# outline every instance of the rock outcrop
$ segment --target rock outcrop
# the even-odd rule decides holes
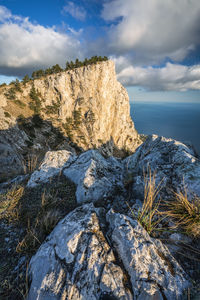
[[[144,229],[137,221],[118,213],[117,214],[110,210],[107,215],[107,221],[109,222],[111,229],[111,238],[119,255],[122,260],[124,266],[130,276],[130,278],[134,294],[134,299],[151,299],[150,296],[154,296],[157,299],[171,299],[169,300],[181,299],[182,293],[188,286],[188,282],[186,279],[186,275],[179,265],[171,255],[166,247],[158,240],[152,239]]]
[[[70,178],[76,185],[76,196],[79,207],[69,213],[54,229],[31,260],[29,268],[30,291],[27,300],[64,299],[105,299],[109,296],[115,299],[148,300],[157,299],[161,300],[184,299],[184,291],[190,285],[190,281],[179,263],[173,258],[172,254],[179,258],[178,253],[183,251],[178,240],[180,233],[163,233],[165,245],[158,239],[152,238],[136,219],[137,209],[135,204],[136,213],[134,217],[130,212],[126,204],[127,200],[130,205],[137,203],[141,207],[144,193],[143,170],[149,164],[152,171],[156,170],[157,183],[165,176],[163,198],[167,199],[169,190],[181,188],[183,174],[185,174],[185,183],[189,191],[198,194],[200,161],[195,157],[193,150],[187,146],[174,140],[155,136],[151,136],[138,149],[136,153],[123,160],[112,157],[105,158],[96,150],[90,150],[78,155],[66,150],[48,151],[39,169],[30,176],[26,188],[40,188],[41,184],[53,181],[60,176]],[[186,262],[185,266],[190,275],[195,273],[194,268],[190,273],[190,264]],[[193,174],[192,180],[187,174]],[[186,236],[181,238],[186,243]],[[127,188],[127,177],[130,181]],[[93,202],[86,205],[82,202]],[[173,242],[174,246],[169,245]]]
[[[188,196],[191,197],[195,195],[200,196],[200,161],[195,155],[193,149],[175,140],[154,135],[150,137],[138,148],[134,154],[123,160],[112,157],[105,158],[100,154],[98,150],[89,150],[83,153],[78,156],[66,150],[50,152],[47,153],[39,169],[33,172],[28,183],[28,187],[32,187],[43,182],[47,182],[51,178],[57,174],[62,173],[77,185],[76,197],[79,204],[86,202],[97,202],[100,200],[107,199],[112,196],[125,191],[124,202],[126,197],[126,179],[130,181],[132,188],[131,196],[134,200],[137,199],[143,200],[144,190],[144,172],[148,172],[148,165],[151,169],[151,173],[155,172],[156,180],[157,184],[162,181],[162,191],[165,199],[172,190],[179,191],[185,187],[188,192]]]
[[[31,260],[29,269],[31,282],[31,286],[29,292],[28,300],[62,299],[75,300],[83,299],[97,300],[102,299],[105,294],[113,296],[113,299],[119,299],[123,300],[128,299],[164,299],[173,300],[180,299],[184,289],[188,287],[189,283],[183,270],[173,258],[161,242],[157,242],[150,238],[146,231],[136,222],[125,216],[111,211],[107,214],[107,220],[111,226],[109,228],[110,234],[106,235],[105,211],[99,208],[95,208],[91,203],[78,208],[65,217],[56,227]],[[118,259],[115,255],[107,239],[116,246],[115,250],[122,261],[121,265],[117,264]]]
[[[130,116],[129,97],[124,87],[118,82],[116,78],[114,62],[107,61],[65,72],[49,76],[44,80],[39,79],[34,81],[35,89],[39,91],[43,100],[42,106],[45,114],[45,107],[59,101],[59,106],[58,117],[63,123],[68,122],[70,128],[69,117],[75,121],[69,130],[72,130],[74,142],[85,149],[96,147],[100,147],[104,144],[112,142],[118,149],[130,150],[132,153],[141,142]],[[24,91],[24,95],[27,95],[29,91],[28,88]],[[72,127],[76,127],[74,131]]]
[[[70,152],[66,150],[61,150],[59,151],[48,151],[45,156],[43,161],[40,166],[31,176],[28,182],[27,187],[31,187],[30,188],[34,187],[39,184],[42,183],[48,182],[49,179],[57,175],[62,171],[63,167],[69,167],[72,162],[76,159],[76,155],[74,155]]]
[[[77,185],[76,197],[79,204],[85,202],[96,202],[100,200],[106,199],[115,194],[118,190],[123,189],[123,168],[119,161],[113,157],[110,157],[106,159],[96,150],[90,150],[80,155],[78,159],[67,168],[63,169],[63,174],[71,180]]]
[[[30,271],[31,285],[28,297],[28,300],[44,300],[55,299],[77,300],[82,299],[99,300],[104,293],[112,294],[116,299],[131,300],[131,292],[124,284],[124,274],[121,268],[116,264],[114,254],[111,248],[105,238],[100,227],[98,215],[106,213],[100,209],[95,209],[92,204],[79,207],[71,213],[58,224],[47,240],[40,248],[37,253],[32,259],[30,263]]]
[[[76,194],[76,199],[79,204],[86,202],[96,202],[99,200],[107,199],[121,189],[123,189],[123,166],[120,161],[113,157],[105,158],[96,150],[89,150],[85,152],[78,157],[65,150],[60,151],[48,152],[47,153],[41,165],[31,176],[26,187],[34,187],[39,184],[46,182],[51,178],[52,178],[60,173],[62,173],[68,178],[75,183],[77,187]]]
[[[130,115],[129,99],[125,88],[116,80],[115,67],[113,61],[108,61],[78,68],[70,71],[62,72],[31,81],[21,86],[21,91],[15,91],[15,100],[6,99],[6,95],[12,86],[0,88],[0,128],[9,137],[14,128],[20,129],[16,124],[20,124],[21,135],[26,134],[26,138],[23,139],[24,146],[23,149],[16,149],[14,141],[8,145],[13,149],[8,149],[6,160],[12,160],[12,166],[13,170],[9,170],[12,177],[12,171],[21,169],[14,162],[15,157],[34,150],[36,145],[42,149],[51,150],[55,150],[56,136],[52,136],[51,126],[60,130],[59,137],[62,141],[59,149],[66,149],[66,145],[63,146],[63,140],[65,140],[70,144],[85,150],[92,148],[100,148],[102,153],[121,155],[128,152],[134,152],[137,147],[141,144],[141,140],[135,128]],[[36,110],[42,120],[38,119],[32,124],[31,119],[34,112],[30,109],[37,106]],[[1,151],[0,156],[0,161],[4,161],[5,157],[5,151]],[[0,180],[3,180],[3,176],[0,170]],[[22,137],[18,134],[16,134],[17,139]],[[19,119],[20,118],[22,114],[25,118]],[[52,138],[54,141],[52,145]],[[59,144],[57,141],[57,148]]]
[[[178,141],[168,138],[153,135],[148,137],[146,141],[140,146],[134,154],[128,157],[123,161],[125,170],[131,176],[133,192],[135,196],[142,199],[144,187],[144,172],[148,172],[148,166],[150,166],[152,174],[154,171],[156,175],[156,180],[158,183],[162,181],[163,191],[166,197],[168,193],[173,190],[175,191],[179,191],[185,187],[188,191],[188,195],[191,199],[195,195],[200,196],[200,161],[196,156],[192,148]]]
[[[189,201],[194,195],[200,197],[200,162],[192,148],[177,141],[154,135],[148,137],[142,146],[140,137],[135,129],[129,113],[129,103],[126,91],[116,79],[113,61],[107,61],[48,76],[29,82],[14,92],[7,86],[0,87],[0,165],[0,228],[3,232],[2,239],[3,246],[8,240],[13,252],[16,247],[11,236],[6,236],[6,222],[15,217],[15,222],[21,220],[21,224],[17,224],[16,234],[20,233],[23,239],[17,246],[20,251],[25,251],[20,264],[7,268],[12,274],[11,278],[22,269],[23,274],[18,274],[13,286],[19,286],[18,294],[26,295],[27,290],[22,288],[21,280],[27,277],[25,259],[28,249],[34,245],[36,253],[31,259],[29,266],[29,292],[26,300],[71,300],[103,300],[107,299],[120,300],[186,300],[185,291],[191,284],[188,274],[199,283],[199,245],[192,235],[188,238],[185,233],[174,227],[173,233],[168,232],[173,220],[168,215],[166,220],[160,217],[159,212],[155,217],[151,215],[151,228],[147,227],[148,214],[139,219],[144,198],[144,173],[148,179],[148,172],[155,173],[156,183],[162,182],[162,189],[159,193],[161,201],[169,200],[176,193],[186,187]],[[26,165],[26,159],[31,153],[40,155],[39,165],[33,167],[30,160]],[[14,288],[8,283],[0,284],[0,295],[7,296],[6,285],[12,290],[12,295],[16,294]],[[186,255],[189,251],[196,259],[193,265]],[[16,176],[29,166],[26,175]],[[124,159],[124,152],[132,154]],[[195,237],[199,235],[197,222]],[[1,259],[1,268],[5,264]],[[19,243],[16,235],[15,243]],[[19,116],[23,111],[25,116]],[[14,195],[20,190],[21,194]]]

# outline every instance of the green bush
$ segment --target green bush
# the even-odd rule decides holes
[[[104,57],[98,56],[94,56],[89,59],[85,58],[86,59],[82,62],[78,60],[80,59],[76,59],[74,63],[73,61],[69,62],[67,60],[66,65],[65,71],[66,69],[66,71],[71,70],[75,68],[80,68],[78,67],[86,66],[90,65],[95,64],[102,61],[107,61],[108,59],[105,55]]]
[[[15,91],[22,92],[21,86],[19,80],[17,79],[14,81],[13,82]]]
[[[41,109],[41,100],[40,98],[41,96],[39,92],[37,92],[34,86],[34,84],[33,84],[31,89],[29,95],[32,101],[29,104],[30,109],[34,111],[35,114],[39,114]]]
[[[15,88],[11,87],[8,91],[7,89],[7,93],[6,91],[4,94],[8,100],[14,100],[16,96],[16,93]]]
[[[81,121],[81,116],[82,118],[81,114],[81,110],[79,107],[79,109],[74,111],[73,114],[74,121],[73,124],[74,129],[78,129],[79,125],[80,127]]]
[[[26,106],[26,104],[21,101],[17,99],[12,101],[21,108],[27,107]]]
[[[52,101],[52,105],[47,105],[44,110],[47,115],[56,114],[60,113],[59,112],[60,104],[60,100],[58,97],[56,102],[54,101]]]
[[[32,74],[32,78],[35,79],[36,79],[40,78],[46,74],[44,72],[41,68],[40,70],[34,71]]]
[[[11,116],[9,112],[4,112],[4,114],[6,118],[10,118]]]
[[[8,85],[6,83],[2,83],[1,85],[0,83],[0,87],[3,87]]]
[[[23,79],[22,78],[23,85],[27,85],[25,84],[27,83],[31,80],[28,75],[25,75]]]

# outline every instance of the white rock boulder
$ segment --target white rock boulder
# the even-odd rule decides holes
[[[71,165],[63,170],[63,174],[71,180],[77,185],[76,197],[78,203],[91,202],[95,202],[99,200],[113,195],[116,190],[123,188],[123,166],[118,160],[113,157],[106,159],[96,150],[90,150],[80,155]]]
[[[31,188],[36,186],[38,184],[44,183],[49,181],[49,179],[60,173],[64,166],[69,166],[76,158],[76,156],[70,152],[66,150],[61,150],[57,151],[49,151],[47,152],[41,165],[38,170],[34,171],[29,181],[28,182],[27,187]]]
[[[185,144],[169,138],[160,137],[153,135],[148,137],[146,141],[140,146],[134,154],[124,160],[125,171],[131,174],[132,172],[133,184],[133,191],[138,197],[143,195],[143,186],[144,184],[143,173],[147,171],[147,167],[150,166],[152,174],[155,170],[157,182],[163,180],[162,185],[164,187],[176,190],[180,190],[185,185],[190,196],[194,194],[200,196],[200,160],[196,157],[193,149]]]
[[[114,213],[111,209],[107,214],[107,221],[109,222],[111,230],[111,239],[118,254],[121,259],[124,266],[130,276],[134,297],[134,299],[163,299],[174,300],[181,299],[184,290],[190,285],[186,278],[186,274],[176,261],[171,255],[167,248],[158,240],[152,239],[144,229],[137,221],[132,219],[127,216],[118,213]]]
[[[104,293],[108,293],[116,297],[116,299],[131,300],[132,296],[128,288],[124,286],[124,275],[122,269],[116,264],[114,255],[101,230],[99,224],[98,215],[106,213],[100,209],[94,208],[93,204],[88,204],[78,208],[70,213],[58,224],[39,249],[35,256],[31,259],[29,267],[29,272],[31,284],[27,300],[56,300],[60,299],[67,300],[99,300]]]

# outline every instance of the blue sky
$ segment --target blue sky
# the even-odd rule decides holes
[[[31,74],[33,70],[48,67],[58,63],[63,66],[67,60],[83,59],[95,55],[107,56],[115,61],[117,75],[120,82],[127,87],[131,101],[183,101],[200,102],[200,0],[194,0],[106,0],[81,0],[77,1],[57,0],[40,1],[10,0],[0,0],[0,82],[8,82],[16,77],[21,78],[26,74]]]

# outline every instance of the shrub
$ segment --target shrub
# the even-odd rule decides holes
[[[24,115],[22,114],[20,114],[17,119],[18,123],[22,123],[25,122],[26,119]]]
[[[62,124],[63,127],[69,139],[72,140],[73,136],[72,132],[73,124],[73,119],[70,117],[66,117],[66,123]]]
[[[56,114],[60,113],[59,112],[60,104],[60,100],[58,97],[56,102],[54,101],[52,101],[52,105],[47,105],[44,110],[47,115]]]
[[[99,56],[94,56],[89,59],[85,58],[86,59],[82,62],[78,60],[80,59],[76,59],[74,63],[73,61],[69,62],[67,60],[66,65],[65,71],[66,69],[66,71],[71,70],[75,68],[81,67],[82,66],[86,66],[90,65],[95,64],[102,61],[106,61],[109,59],[105,56],[102,58],[101,56],[97,57]]]
[[[14,100],[16,96],[15,88],[11,87],[11,88],[7,90],[4,94],[8,100]]]
[[[15,91],[22,92],[20,83],[18,79],[17,79],[11,83],[14,84]]]
[[[9,112],[4,112],[4,114],[6,118],[10,118],[11,116]]]
[[[40,78],[46,74],[44,72],[41,68],[40,70],[34,71],[32,74],[32,78],[35,79]]]
[[[23,85],[27,85],[25,84],[31,80],[28,75],[25,75],[23,79],[22,78]]]
[[[29,95],[32,101],[29,104],[30,109],[34,111],[36,113],[34,114],[39,114],[41,109],[41,100],[40,98],[41,96],[39,92],[37,92],[34,86],[34,84],[33,84],[31,89]]]
[[[176,192],[174,192],[174,199],[165,203],[166,205],[165,210],[161,213],[164,215],[171,218],[174,222],[175,223],[175,227],[179,227],[183,229],[188,235],[191,235],[195,237],[200,237],[200,199],[199,197],[195,197],[190,201],[189,201],[186,188],[184,188],[184,191]]]
[[[26,106],[26,104],[21,101],[17,99],[13,100],[13,102],[21,108],[27,107]]]
[[[79,125],[80,127],[81,121],[81,108],[79,108],[79,109],[74,111],[73,114],[74,121],[73,124],[74,129],[78,129]]]
[[[42,118],[41,118],[39,114],[34,114],[32,118],[32,122],[34,126],[34,127],[41,128],[43,126],[44,122]]]

